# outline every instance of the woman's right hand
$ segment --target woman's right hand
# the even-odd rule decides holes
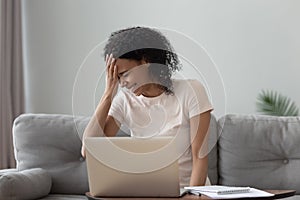
[[[116,59],[112,57],[114,56],[112,54],[108,55],[107,53],[106,57],[105,62],[106,60],[106,85],[105,94],[110,95],[111,95],[112,99],[116,94],[118,89],[119,80],[118,79],[117,66],[115,65],[116,63]]]

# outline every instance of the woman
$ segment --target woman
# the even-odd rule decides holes
[[[205,137],[208,131],[210,119],[210,113],[213,109],[209,101],[204,88],[197,80],[176,80],[171,78],[174,71],[180,70],[180,64],[177,56],[169,42],[159,31],[145,27],[134,27],[125,29],[112,33],[104,49],[106,68],[106,88],[93,116],[86,128],[84,134],[84,138],[88,136],[115,136],[118,131],[121,124],[126,125],[130,130],[132,136],[141,137],[166,136],[171,136],[180,135],[182,138],[182,144],[187,147],[182,154],[179,160],[179,167],[180,183],[181,187],[188,186],[204,185],[207,177],[207,166],[208,164],[207,153],[201,146],[205,147],[206,142]],[[83,143],[82,150],[82,155],[85,156],[85,148]],[[118,84],[122,89],[118,91]]]

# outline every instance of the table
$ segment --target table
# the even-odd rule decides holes
[[[204,195],[200,196],[193,195],[187,194],[182,197],[178,198],[167,198],[159,197],[155,198],[149,197],[145,198],[137,197],[132,198],[128,197],[124,198],[124,197],[117,198],[105,197],[92,197],[89,192],[85,193],[89,200],[136,200],[140,199],[149,200],[210,200],[212,199]],[[249,199],[254,200],[252,199],[258,200],[262,199],[263,200],[277,199],[289,197],[295,195],[296,190],[265,190],[265,191],[276,195],[271,197],[250,198],[242,198],[245,199]],[[241,200],[241,197],[240,199],[237,200]]]

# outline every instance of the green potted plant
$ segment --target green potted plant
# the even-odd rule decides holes
[[[291,101],[291,99],[275,91],[269,90],[262,90],[258,95],[256,104],[258,112],[263,114],[277,116],[298,116],[299,110],[300,109],[296,106],[295,102]]]

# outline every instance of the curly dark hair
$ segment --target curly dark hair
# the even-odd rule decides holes
[[[159,87],[163,89],[166,94],[173,94],[173,87],[171,78],[173,73],[181,69],[181,65],[178,58],[177,54],[174,52],[173,48],[167,38],[161,33],[159,31],[152,28],[138,26],[124,29],[116,31],[111,34],[105,47],[104,48],[104,55],[111,54],[116,58],[129,59],[139,61],[143,60],[150,64],[149,67],[149,71],[150,75],[156,79],[159,83]]]

